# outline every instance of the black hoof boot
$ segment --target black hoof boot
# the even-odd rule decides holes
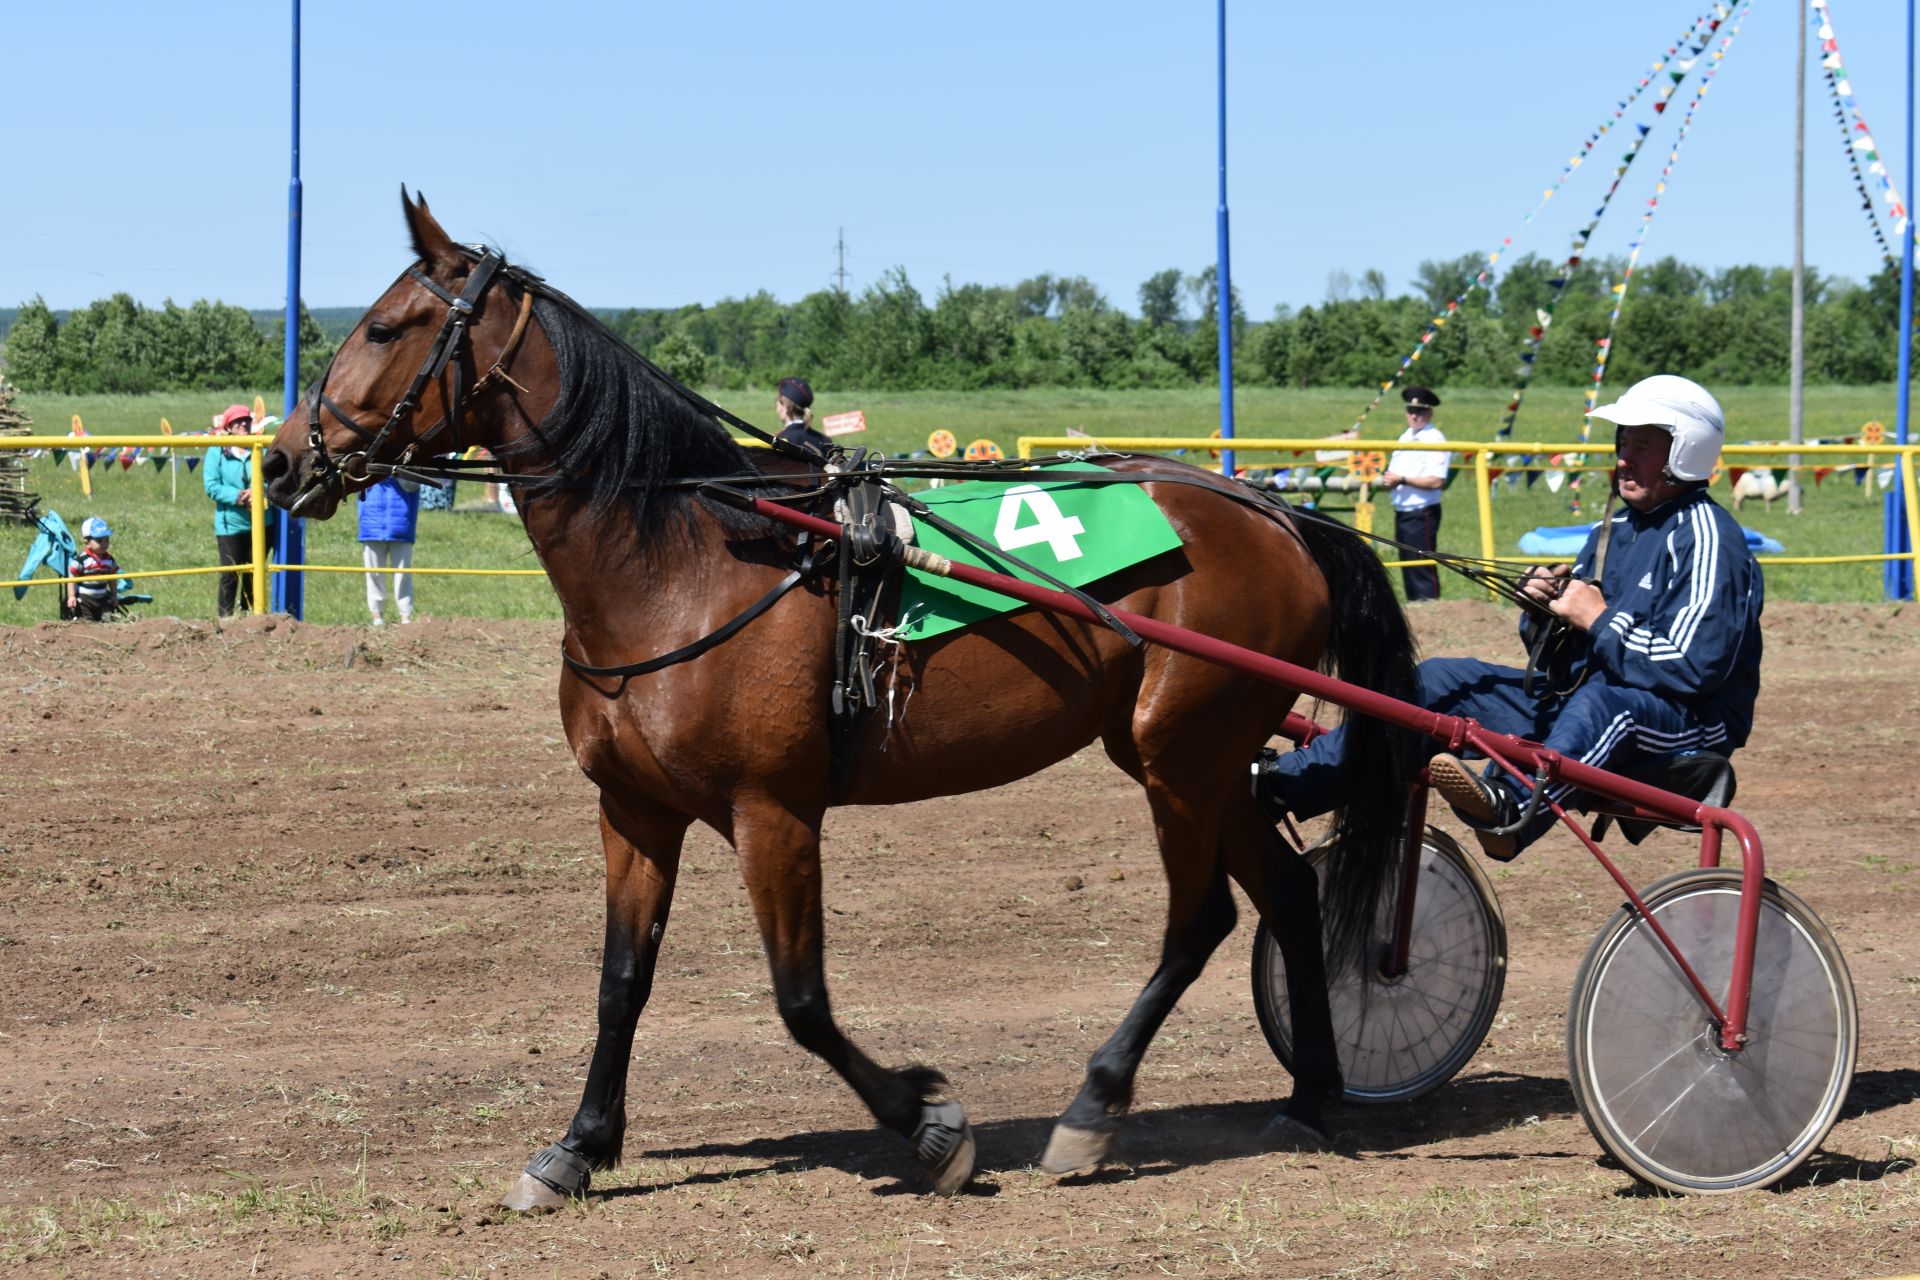
[[[590,1167],[587,1159],[555,1143],[535,1154],[503,1202],[504,1207],[517,1211],[546,1212],[559,1208],[572,1198],[584,1196],[590,1184]]]
[[[975,1139],[973,1131],[960,1104],[951,1101],[923,1106],[921,1121],[909,1140],[915,1155],[927,1168],[933,1179],[935,1194],[954,1195],[971,1179],[975,1160]]]

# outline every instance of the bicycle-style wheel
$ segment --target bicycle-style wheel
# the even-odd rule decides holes
[[[1450,1080],[1478,1050],[1498,1009],[1506,977],[1507,941],[1503,916],[1491,885],[1479,866],[1447,835],[1429,826],[1423,838],[1407,972],[1391,979],[1381,972],[1381,960],[1391,939],[1398,890],[1384,893],[1372,937],[1355,960],[1329,976],[1329,995],[1347,1101],[1381,1103],[1417,1098]],[[1263,924],[1256,934],[1253,956],[1253,995],[1262,1031],[1280,1062],[1291,1070],[1293,1045],[1285,966],[1279,945]],[[1323,879],[1330,847],[1322,843],[1307,852]]]
[[[1769,1185],[1798,1167],[1828,1133],[1846,1097],[1859,1045],[1856,1002],[1846,964],[1830,932],[1798,897],[1770,881],[1763,888],[1745,1047],[1735,1054],[1720,1049],[1718,1029],[1668,952],[1630,904],[1623,906],[1597,936],[1576,978],[1569,1011],[1569,1070],[1575,1097],[1594,1137],[1638,1179],[1680,1193],[1721,1193]],[[1691,870],[1659,882],[1641,896],[1716,1000],[1728,990],[1740,900],[1740,875],[1732,869]]]

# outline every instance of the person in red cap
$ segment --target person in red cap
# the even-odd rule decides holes
[[[812,428],[812,405],[814,397],[810,385],[803,379],[791,377],[782,380],[778,385],[775,409],[783,425],[778,438],[799,446],[823,460],[834,446],[828,437]]]
[[[223,567],[250,565],[252,558],[250,541],[255,495],[251,478],[251,450],[240,446],[219,446],[208,450],[202,469],[203,487],[215,504],[214,527],[219,562]],[[240,568],[218,574],[217,609],[220,617],[230,617],[238,609],[253,610],[251,574]],[[253,426],[252,411],[245,405],[233,404],[215,419],[214,435],[249,435]]]

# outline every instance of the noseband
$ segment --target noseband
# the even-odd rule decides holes
[[[294,515],[311,498],[328,489],[368,478],[374,468],[385,471],[411,464],[422,445],[444,429],[449,430],[451,452],[461,452],[461,417],[465,403],[496,378],[512,383],[504,371],[526,330],[534,291],[526,290],[514,331],[497,360],[470,390],[463,390],[462,348],[471,346],[469,328],[474,309],[504,264],[503,256],[489,249],[480,256],[462,292],[457,297],[432,280],[419,265],[405,274],[448,305],[447,316],[409,388],[378,430],[370,430],[324,393],[333,363],[310,390],[307,402],[310,427],[308,443],[320,461],[300,496],[289,506]],[[419,433],[391,465],[374,461],[381,447],[418,410],[422,393],[434,381],[440,381],[447,413],[427,431]],[[327,412],[365,443],[364,448],[336,457],[327,450],[322,427]]]

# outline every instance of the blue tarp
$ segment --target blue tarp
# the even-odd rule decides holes
[[[1519,539],[1518,547],[1522,553],[1560,562],[1571,561],[1581,549],[1595,524],[1535,528]],[[1757,554],[1783,554],[1786,548],[1779,541],[1752,529],[1742,527],[1749,549]]]

